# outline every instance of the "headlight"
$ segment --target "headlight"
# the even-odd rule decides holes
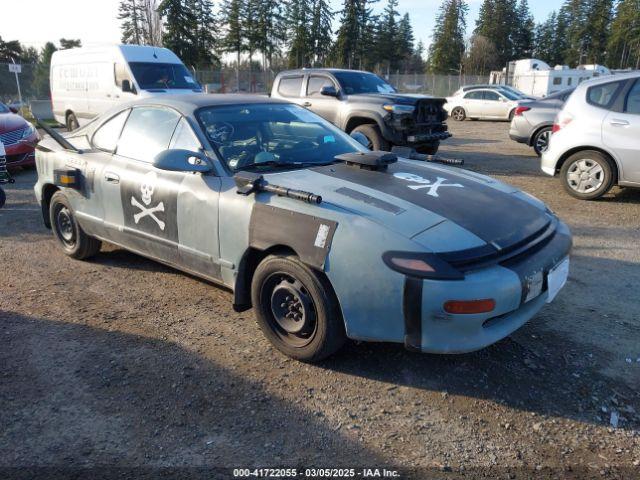
[[[397,272],[410,276],[429,279],[452,280],[460,280],[464,279],[464,274],[453,267],[436,255],[432,253],[412,252],[398,252],[390,251],[383,254],[383,260],[388,267]]]
[[[410,114],[414,112],[415,106],[411,105],[393,104],[384,104],[383,107],[384,110],[397,114]]]
[[[27,123],[27,127],[24,130],[21,139],[25,139],[31,136],[37,132],[35,128],[31,123]]]

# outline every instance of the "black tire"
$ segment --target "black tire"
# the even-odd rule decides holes
[[[295,359],[306,362],[317,362],[331,355],[341,348],[347,338],[337,299],[326,279],[318,275],[294,256],[270,255],[259,264],[253,276],[251,290],[252,302],[258,325],[268,340],[282,353]]]
[[[452,118],[457,121],[464,121],[466,118],[466,111],[461,107],[456,107],[452,110],[451,114],[451,118]]]
[[[50,217],[50,221],[54,235],[60,243],[65,254],[76,259],[85,259],[94,255],[99,252],[101,245],[100,241],[86,234],[82,229],[76,220],[72,209],[66,196],[60,190],[51,197],[49,211]]]
[[[552,133],[552,127],[544,127],[537,132],[534,136],[532,140],[532,145],[536,154],[540,156],[547,150],[551,133]]]
[[[616,172],[609,158],[600,152],[591,150],[583,150],[572,155],[563,163],[560,174],[560,178],[564,188],[570,195],[576,198],[584,200],[593,200],[599,198],[607,193],[612,187],[616,181]]]
[[[439,148],[440,142],[438,141],[433,144],[423,145],[416,148],[416,151],[419,153],[429,155],[435,155],[437,152]]]
[[[509,114],[508,119],[509,122],[512,122],[515,115],[515,109],[512,109]]]
[[[375,151],[390,151],[390,145],[388,141],[384,139],[381,132],[379,128],[376,124],[363,124],[365,125],[360,125],[353,129],[352,132],[359,132],[366,136],[369,141],[368,149]]]
[[[66,120],[66,127],[68,131],[72,131],[77,129],[79,126],[78,120],[73,112],[71,112],[67,115]]]
[[[0,207],[1,209],[4,205],[6,201],[6,195],[3,189],[0,186]]]

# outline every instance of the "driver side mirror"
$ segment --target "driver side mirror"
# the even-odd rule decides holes
[[[325,86],[321,88],[320,94],[324,96],[328,96],[337,98],[339,95],[339,93],[334,86],[330,85],[332,86]]]
[[[17,114],[19,111],[16,107],[10,106],[9,109],[12,113]]]
[[[130,80],[126,79],[124,80],[122,80],[121,91],[127,93],[133,93],[135,94],[131,83]]]
[[[169,171],[194,172],[206,173],[212,170],[212,166],[209,160],[203,153],[180,149],[167,149],[157,154],[154,159],[153,164],[156,168]]]
[[[364,146],[368,148],[369,148],[369,139],[362,133],[357,131],[351,133],[350,136],[359,143]]]

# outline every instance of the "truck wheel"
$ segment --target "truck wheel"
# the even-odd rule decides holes
[[[0,207],[1,209],[4,205],[6,200],[6,195],[3,189],[0,186]]]
[[[451,114],[451,116],[454,120],[459,121],[464,121],[466,118],[466,113],[463,107],[457,107],[455,108],[454,108]]]
[[[584,200],[594,200],[606,194],[611,188],[615,181],[614,171],[608,158],[598,151],[586,150],[571,155],[562,165],[560,177],[566,191],[571,195],[576,198]]]
[[[374,124],[366,124],[355,127],[351,132],[359,132],[365,135],[369,142],[368,149],[375,151],[389,151],[391,145],[384,139],[378,126]]]
[[[346,339],[342,318],[336,297],[326,279],[322,278],[305,265],[296,256],[270,255],[261,262],[254,273],[251,289],[252,302],[259,327],[267,338],[279,351],[292,358],[306,362],[317,362],[336,352],[344,343]]]
[[[552,127],[546,127],[540,130],[534,137],[532,143],[535,152],[539,157],[548,149],[549,143],[552,133]]]
[[[419,153],[429,155],[435,155],[437,152],[439,148],[440,142],[434,142],[436,143],[421,146],[416,148],[416,151]]]
[[[72,131],[75,130],[80,127],[79,126],[78,120],[73,112],[72,112],[67,115],[66,122],[66,126],[68,131]]]
[[[100,250],[101,242],[85,233],[77,222],[74,215],[67,198],[62,192],[58,191],[52,197],[50,201],[50,221],[54,235],[60,243],[65,254],[76,259],[85,259],[94,255]]]

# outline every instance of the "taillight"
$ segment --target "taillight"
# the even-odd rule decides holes
[[[443,307],[446,312],[452,314],[474,314],[487,313],[492,311],[495,309],[496,303],[494,299],[484,299],[480,300],[461,301],[451,300],[446,302]]]
[[[523,113],[532,109],[530,108],[532,107],[520,106],[515,109],[514,114],[516,116],[522,116]]]

